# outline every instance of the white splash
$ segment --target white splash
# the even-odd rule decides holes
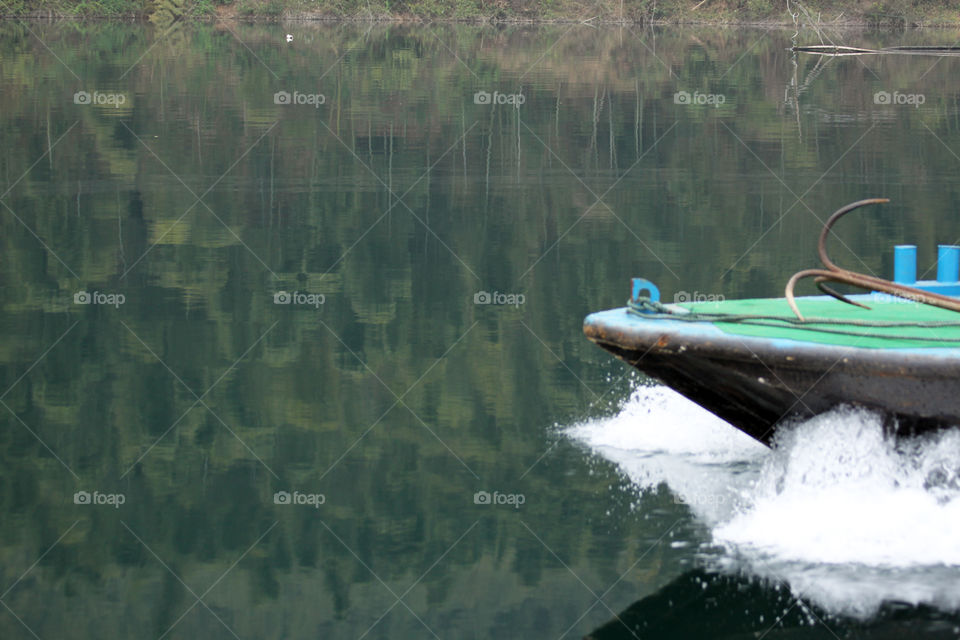
[[[844,409],[816,417],[785,433],[764,465],[754,489],[751,507],[713,531],[717,540],[743,548],[752,548],[781,559],[827,563],[855,563],[886,567],[947,564],[960,566],[960,501],[956,490],[951,491],[960,461],[960,434],[954,431],[911,442],[909,448],[899,447],[883,435],[881,417],[867,412]]]
[[[648,491],[664,484],[712,531],[712,544],[724,549],[725,564],[790,584],[791,589],[829,611],[862,617],[871,616],[884,601],[894,600],[960,610],[960,432],[956,429],[897,443],[884,435],[881,417],[867,411],[842,408],[781,430],[772,452],[665,386],[638,388],[617,416],[572,426],[567,433],[617,464],[641,490]]]

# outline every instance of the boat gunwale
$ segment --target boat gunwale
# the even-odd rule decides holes
[[[592,313],[585,318],[583,328],[586,337],[596,343],[603,342],[626,350],[682,353],[687,350],[741,360],[774,359],[788,367],[800,360],[825,360],[830,367],[853,363],[878,367],[891,367],[901,371],[918,367],[931,368],[957,375],[960,371],[960,347],[923,346],[883,347],[860,347],[784,338],[759,337],[724,332],[712,322],[695,322],[675,320],[660,317],[646,320],[621,307]]]

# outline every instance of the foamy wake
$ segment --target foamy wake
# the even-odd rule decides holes
[[[828,611],[863,617],[870,615],[885,601],[924,603],[952,610],[960,609],[960,467],[960,431],[953,430],[897,443],[883,435],[881,417],[862,410],[840,409],[781,430],[772,452],[665,386],[639,386],[618,415],[573,426],[567,432],[619,466],[641,490],[651,491],[665,484],[712,532],[711,544],[724,550],[720,563],[789,584],[794,593],[805,596]]]

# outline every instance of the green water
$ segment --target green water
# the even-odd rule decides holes
[[[650,278],[665,295],[777,296],[793,271],[814,266],[816,235],[829,212],[854,199],[887,196],[893,203],[849,216],[838,226],[837,263],[890,276],[893,243],[918,243],[921,275],[934,261],[936,243],[960,239],[960,95],[955,87],[960,59],[915,57],[822,60],[788,52],[792,31],[599,29],[586,25],[529,28],[321,26],[66,24],[8,22],[0,25],[0,220],[2,233],[0,367],[0,636],[7,638],[550,638],[583,636],[692,568],[709,531],[665,490],[639,495],[617,469],[561,435],[563,426],[616,411],[635,383],[628,370],[581,337],[586,313],[624,304],[632,275]],[[953,44],[956,32],[846,34],[847,45]],[[482,505],[484,490],[505,503]],[[898,104],[875,104],[883,90]]]

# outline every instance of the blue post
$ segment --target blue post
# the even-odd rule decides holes
[[[916,283],[916,272],[917,250],[915,245],[898,245],[894,247],[894,282],[899,284],[912,285]]]
[[[943,283],[956,283],[960,277],[960,246],[948,245],[938,245],[938,251],[937,274],[937,281]]]

